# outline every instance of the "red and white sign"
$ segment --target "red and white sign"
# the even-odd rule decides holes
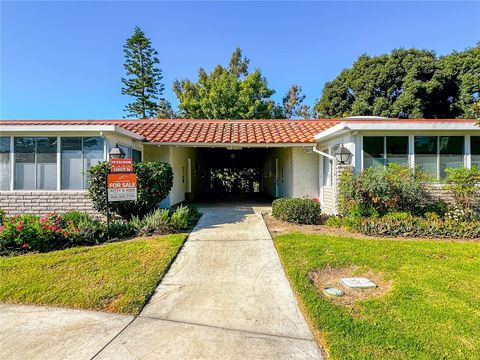
[[[137,179],[136,174],[132,173],[115,173],[113,174],[108,174],[107,176],[108,202],[122,201],[133,201],[137,200]]]
[[[123,158],[123,159],[119,158],[117,159],[112,159],[110,160],[111,168],[111,172],[114,173],[124,173],[133,172],[133,166],[132,159]]]

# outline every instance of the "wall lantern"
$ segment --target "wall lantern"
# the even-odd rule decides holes
[[[125,157],[125,154],[123,150],[116,144],[115,147],[112,148],[109,153],[110,157],[110,158],[114,159],[123,158]]]
[[[349,161],[352,156],[352,153],[345,147],[344,147],[343,143],[342,143],[337,150],[334,155],[339,164],[345,164]]]

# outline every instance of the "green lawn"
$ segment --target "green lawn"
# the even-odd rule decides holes
[[[333,359],[480,359],[480,243],[429,241],[355,239],[295,233],[283,235],[275,238],[276,245],[293,287],[310,321],[319,333]],[[356,303],[353,308],[333,304],[331,300],[325,298],[307,278],[308,270],[322,268],[329,265],[335,267],[359,266],[359,271],[369,270],[383,274],[383,278],[393,282],[393,288],[383,297]]]
[[[0,302],[50,305],[99,310],[133,314],[137,314],[148,299],[186,238],[186,234],[177,234],[145,239],[140,239],[89,247],[81,247],[41,254],[34,254],[12,257],[0,257]]]

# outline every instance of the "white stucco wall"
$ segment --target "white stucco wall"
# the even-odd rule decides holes
[[[301,197],[317,198],[319,195],[319,167],[318,154],[311,152],[306,152],[304,148],[294,147],[296,148],[292,148],[292,159],[291,163],[292,165],[292,178],[291,197]]]

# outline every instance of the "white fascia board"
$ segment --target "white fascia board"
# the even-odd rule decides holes
[[[349,131],[420,131],[480,131],[480,127],[473,122],[422,122],[404,122],[392,120],[387,121],[363,122],[343,122],[321,132],[314,137],[316,141],[325,140],[329,138],[342,135]]]
[[[39,132],[57,132],[61,133],[78,132],[109,132],[116,133],[132,138],[136,140],[143,140],[144,137],[115,125],[45,125],[10,125],[2,126],[0,123],[0,133],[18,132],[25,133],[32,132],[30,133]]]
[[[350,129],[347,123],[346,122],[342,122],[321,132],[314,136],[314,139],[318,141],[323,140],[336,136],[341,135],[349,131]]]
[[[145,142],[144,145],[171,146],[187,147],[222,148],[226,148],[230,147],[237,148],[274,148],[297,147],[311,147],[315,146],[315,142],[309,143],[204,143],[182,142]]]
[[[351,122],[346,124],[349,129],[353,131],[370,131],[374,130],[387,131],[396,131],[400,130],[421,131],[469,131],[476,130],[480,131],[480,127],[473,122],[397,122],[394,120],[390,120],[387,122],[355,123]]]

